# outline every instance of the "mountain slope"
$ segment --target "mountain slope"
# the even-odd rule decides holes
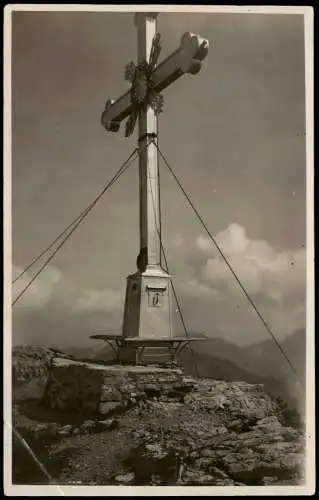
[[[276,345],[273,340],[269,340],[256,344],[254,344],[246,348],[246,353],[245,360],[246,364],[253,373],[261,373],[265,376],[285,377],[291,375],[291,368]],[[306,336],[304,330],[298,330],[288,337],[280,344],[287,357],[302,380],[304,377],[305,368]]]
[[[250,383],[260,383],[260,378],[244,370],[231,361],[215,357],[208,354],[198,353],[194,352],[194,357],[189,350],[184,350],[179,359],[186,373],[193,375],[197,375],[196,364],[197,366],[200,377],[209,378],[217,380],[223,380],[231,382],[236,381],[244,381]]]

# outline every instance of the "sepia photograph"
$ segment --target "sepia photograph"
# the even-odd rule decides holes
[[[313,151],[313,13],[311,7],[159,6],[32,5],[20,4],[5,7],[4,24],[4,459],[5,486],[7,495],[183,495],[312,495],[315,490],[314,282]]]

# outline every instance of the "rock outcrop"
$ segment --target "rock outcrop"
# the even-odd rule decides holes
[[[193,384],[184,377],[181,370],[147,366],[104,365],[65,359],[56,357],[52,361],[51,367],[45,394],[45,404],[53,409],[57,409],[66,411],[91,412],[102,415],[115,411],[121,411],[128,406],[148,397],[158,397],[168,395],[174,396],[178,399],[182,398],[185,393],[191,389]]]
[[[27,398],[15,400],[13,418],[15,427],[31,446],[53,480],[60,484],[107,485],[113,484],[134,485],[266,485],[299,484],[303,483],[304,436],[296,418],[292,419],[286,408],[269,396],[260,385],[241,382],[229,382],[185,377],[181,371],[148,367],[103,366],[63,359],[45,351],[42,356],[34,358],[34,351],[30,350],[30,356],[19,357],[20,363],[13,359],[15,367],[14,391],[31,382],[33,376],[46,381],[43,397],[39,401],[39,392],[29,390]],[[13,468],[14,482],[36,482],[29,468],[26,474],[26,454],[22,461],[21,443],[16,442]],[[39,368],[44,358],[47,371]],[[23,359],[28,359],[28,368],[23,368]],[[33,372],[33,359],[38,360]]]
[[[48,378],[52,360],[55,356],[55,352],[49,349],[45,349],[37,346],[19,346],[13,348],[12,357],[12,372],[13,398],[16,402],[28,399],[42,399],[44,394]]]

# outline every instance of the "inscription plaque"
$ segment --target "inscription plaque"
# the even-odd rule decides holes
[[[163,298],[165,294],[166,288],[159,288],[147,287],[148,297],[148,307],[150,307],[154,308],[155,307],[159,308],[163,306]]]

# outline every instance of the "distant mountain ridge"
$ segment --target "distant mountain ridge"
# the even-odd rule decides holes
[[[231,361],[244,370],[254,374],[259,377],[284,377],[291,375],[291,369],[288,363],[284,358],[278,347],[272,339],[252,344],[252,345],[242,347],[238,346],[219,338],[212,338],[203,344],[196,347],[196,352],[203,354],[209,354],[214,357]],[[304,379],[306,356],[306,335],[304,330],[298,330],[287,337],[280,345],[301,379]]]

